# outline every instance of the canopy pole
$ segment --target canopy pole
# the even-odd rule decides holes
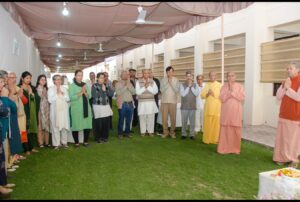
[[[122,70],[124,70],[124,64],[123,55],[123,51],[122,53]]]
[[[221,69],[222,79],[221,81],[223,86],[224,82],[224,15],[222,12],[221,21],[221,40],[222,40],[221,44],[222,48],[221,53]]]
[[[151,61],[152,59],[151,64],[151,69],[153,70],[154,65],[153,61],[154,57],[154,43],[152,43],[152,56]]]

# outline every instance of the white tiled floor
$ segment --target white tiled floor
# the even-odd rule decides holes
[[[257,126],[245,126],[243,127],[242,138],[250,141],[258,143],[271,148],[274,148],[275,142],[276,132],[276,128],[264,125],[261,125]]]

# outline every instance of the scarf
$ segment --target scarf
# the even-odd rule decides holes
[[[82,95],[83,101],[83,112],[84,118],[87,118],[88,116],[88,99],[84,94]],[[80,86],[78,87],[83,87],[86,83],[83,82],[79,83],[77,82],[75,78],[73,80],[75,85]]]

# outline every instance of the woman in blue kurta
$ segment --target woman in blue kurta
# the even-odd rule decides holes
[[[79,147],[78,132],[83,130],[84,132],[84,146],[88,146],[88,139],[90,131],[91,128],[92,130],[92,112],[91,107],[89,103],[89,99],[91,98],[91,88],[87,87],[85,83],[83,81],[82,83],[83,73],[81,70],[76,70],[75,73],[75,77],[72,84],[69,87],[69,95],[71,103],[70,109],[71,113],[71,127],[72,133],[76,147]]]
[[[0,147],[0,193],[3,194],[9,194],[13,190],[9,188],[16,186],[13,184],[8,184],[7,182],[7,178],[5,164],[5,155],[3,145],[3,141],[6,136],[6,133],[9,128],[9,110],[17,112],[16,111],[16,105],[15,108],[13,106],[14,102],[11,106],[13,107],[9,107],[7,104],[10,100],[6,97],[0,97],[0,132],[1,136]],[[4,76],[3,78],[1,74],[0,77],[0,90],[1,92],[4,86]]]

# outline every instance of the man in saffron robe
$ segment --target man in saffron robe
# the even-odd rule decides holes
[[[236,77],[234,72],[228,72],[227,77],[228,83],[222,86],[220,95],[221,103],[222,101],[221,108],[221,116],[220,123],[221,121],[221,126],[218,145],[217,152],[223,154],[231,153],[240,154],[241,137],[242,127],[242,107],[241,102],[245,99],[245,95],[243,87],[241,84],[235,82]]]
[[[219,83],[216,79],[216,72],[212,71],[209,74],[210,82],[208,82],[204,88],[201,93],[201,99],[205,99],[204,114],[203,140],[204,143],[209,144],[216,144],[218,143],[220,127],[220,122],[221,102],[219,97],[220,95],[221,83]]]
[[[287,72],[289,77],[284,81],[283,81],[276,94],[278,100],[281,100],[280,110],[277,131],[274,152],[273,157],[273,161],[280,165],[289,164],[288,166],[296,168],[298,165],[300,153],[300,83],[299,64],[292,62],[287,65]]]

